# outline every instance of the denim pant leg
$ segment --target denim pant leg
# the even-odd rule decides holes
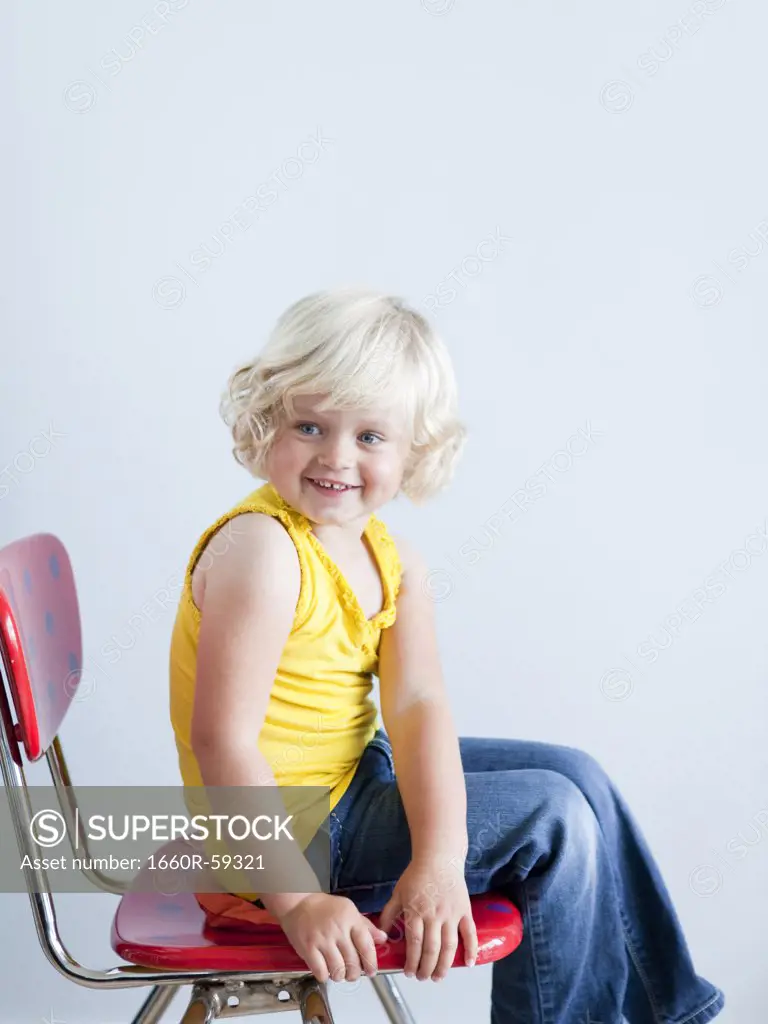
[[[468,737],[460,740],[464,772],[482,772],[525,768],[556,772],[572,781],[586,798],[599,824],[618,892],[620,919],[629,960],[629,976],[622,1012],[631,1024],[702,1024],[716,1016],[724,1006],[724,996],[720,990],[696,974],[680,923],[661,875],[640,829],[615,785],[595,759],[579,749],[536,742]],[[495,969],[502,976],[505,968],[499,963]]]
[[[561,774],[539,768],[466,773],[469,850],[463,871],[471,894],[496,889],[509,894],[523,912],[526,937],[521,947],[506,959],[501,973],[494,964],[491,1022],[499,1024],[619,1024],[627,980],[627,970],[616,887],[597,820],[579,788]],[[365,751],[353,783],[331,816],[333,856],[332,890],[349,896],[363,912],[378,911],[388,899],[411,857],[409,830],[396,781],[388,740],[380,732]]]
[[[525,937],[519,950],[493,966],[492,1024],[580,1024],[587,1021],[618,1024],[622,1008],[632,1024],[703,1024],[717,1014],[723,1005],[722,993],[695,975],[668,897],[641,836],[610,781],[589,755],[567,748],[519,741],[466,738],[460,741],[467,790],[469,849],[464,871],[470,893],[499,888],[516,901],[524,915]],[[331,816],[333,861],[332,888],[351,897],[364,912],[381,909],[410,859],[410,840],[387,737],[381,730],[366,750],[351,786]],[[673,1009],[658,1002],[660,992],[673,999]],[[659,917],[667,924],[657,932]],[[662,949],[653,944],[668,941]]]

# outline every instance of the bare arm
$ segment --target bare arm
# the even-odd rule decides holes
[[[432,605],[422,586],[428,570],[423,560],[408,544],[398,539],[403,571],[395,624],[382,634],[379,658],[381,700],[384,723],[391,739],[399,789],[409,826],[412,855],[380,917],[380,926],[387,931],[398,912],[404,914],[407,937],[405,975],[438,980],[446,976],[457,952],[459,937],[464,941],[464,962],[471,966],[477,957],[477,935],[464,873],[467,852],[467,796],[459,745],[443,684]]]
[[[285,643],[291,630],[301,583],[300,570],[293,542],[279,521],[263,514],[243,514],[237,543],[215,557],[207,571],[197,652],[196,682],[191,741],[205,787],[276,786],[271,767],[257,745],[265,717],[271,690]],[[300,902],[307,893],[265,893],[259,898],[270,911],[279,915]],[[311,869],[302,854],[293,867],[298,879]]]
[[[207,573],[198,646],[192,742],[205,787],[275,786],[272,770],[257,746],[271,691],[285,644],[291,630],[301,583],[299,563],[293,542],[278,520],[259,514],[245,514],[238,543],[214,560]],[[366,920],[349,898],[319,892],[314,872],[296,844],[289,844],[279,866],[294,883],[307,877],[307,891],[262,893],[260,897],[267,909],[278,918],[286,936],[318,980],[357,980],[363,970],[370,975],[377,971],[376,943],[387,942],[387,934]]]
[[[466,791],[457,738],[442,679],[432,602],[423,589],[422,582],[428,571],[423,559],[409,544],[398,538],[397,542],[403,566],[395,623],[382,633],[379,657],[379,673],[383,721],[392,744],[398,783],[409,826],[414,860],[465,858],[467,845]]]

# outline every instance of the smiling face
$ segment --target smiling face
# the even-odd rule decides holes
[[[284,414],[265,466],[268,478],[280,495],[291,505],[316,524],[363,527],[369,516],[395,496],[399,490],[411,441],[403,411],[399,409],[317,410],[323,396],[304,395],[294,399],[294,415]]]

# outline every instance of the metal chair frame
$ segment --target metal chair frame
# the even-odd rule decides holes
[[[208,1024],[212,1021],[246,1015],[292,1010],[300,1010],[304,1024],[334,1024],[326,987],[307,972],[288,971],[278,975],[266,972],[218,971],[160,971],[123,963],[104,971],[80,965],[69,953],[59,933],[54,900],[45,869],[24,866],[23,870],[38,939],[49,962],[67,979],[87,988],[100,989],[153,987],[130,1024],[157,1024],[182,985],[193,985],[192,998],[180,1024]],[[31,839],[32,810],[24,770],[14,754],[18,749],[10,723],[10,710],[5,686],[2,693],[3,712],[0,733],[0,764],[21,859],[28,856],[33,862],[38,853]],[[59,808],[65,821],[70,844],[78,818],[76,798],[58,735],[45,753]],[[380,971],[371,981],[392,1024],[416,1024],[392,976],[399,970]],[[127,884],[99,871],[83,867],[82,874],[101,891],[119,895],[127,891]],[[90,855],[87,838],[80,827],[79,843],[84,863]],[[3,656],[3,677],[8,671]]]
[[[108,969],[95,969],[79,964],[66,948],[59,931],[53,896],[46,871],[33,865],[38,853],[31,838],[32,808],[24,770],[20,726],[14,719],[11,659],[0,628],[0,764],[20,856],[30,858],[33,866],[22,866],[38,940],[47,959],[60,974],[78,985],[93,989],[138,988],[152,987],[131,1024],[157,1024],[180,988],[191,984],[193,994],[180,1024],[208,1024],[212,1021],[240,1016],[292,1010],[301,1012],[303,1024],[334,1024],[326,986],[307,971],[264,972],[154,969],[124,962]],[[58,732],[44,751],[60,810],[65,821],[70,847],[77,819],[77,803]],[[371,980],[391,1024],[416,1024],[392,976],[403,969],[380,970]],[[83,875],[101,891],[119,895],[127,892],[128,885],[97,870],[81,868]],[[84,862],[89,855],[87,839],[81,826],[78,839]]]

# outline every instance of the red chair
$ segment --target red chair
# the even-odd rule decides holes
[[[326,986],[317,982],[277,926],[266,926],[250,933],[205,928],[203,912],[191,892],[168,895],[135,889],[100,872],[82,870],[89,882],[103,891],[122,895],[112,926],[111,944],[124,963],[105,969],[88,969],[74,960],[60,938],[47,872],[32,866],[23,870],[40,945],[51,964],[69,980],[88,988],[152,988],[132,1024],[157,1024],[181,985],[192,985],[192,994],[181,1024],[203,1024],[223,1018],[293,1009],[299,1011],[305,1024],[333,1024]],[[82,669],[81,631],[76,588],[70,560],[62,543],[51,534],[34,534],[0,549],[0,762],[20,857],[38,858],[51,852],[39,850],[31,835],[32,809],[24,771],[24,756],[30,763],[46,757],[70,843],[76,832],[80,812],[57,734],[78,686]],[[515,906],[502,896],[490,893],[471,899],[479,940],[478,965],[498,960],[516,949],[522,938],[521,916]],[[371,980],[391,1023],[415,1024],[392,976],[405,967],[405,939],[378,947],[379,974]],[[87,841],[80,828],[79,856],[88,857]],[[463,966],[463,948],[459,945],[453,967]]]

